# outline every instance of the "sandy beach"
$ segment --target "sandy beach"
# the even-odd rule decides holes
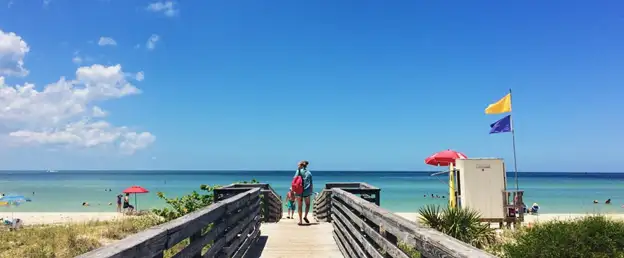
[[[7,212],[0,212],[0,218],[18,218],[24,221],[24,225],[52,224],[61,223],[71,223],[93,221],[100,220],[98,221],[111,220],[121,218],[125,215],[115,212],[13,212],[15,213]]]
[[[98,220],[100,221],[118,219],[124,217],[124,215],[116,212],[17,212],[13,213],[9,212],[0,212],[0,218],[19,218],[23,220],[25,225],[49,224],[64,223],[71,223],[93,221]],[[553,220],[569,220],[579,218],[590,215],[591,214],[542,214],[538,215],[529,215],[525,216],[525,224],[543,222]],[[418,213],[394,213],[407,219],[414,221],[418,219]],[[624,214],[603,214],[606,216],[613,219],[620,219],[624,220]],[[286,213],[284,213],[284,218],[286,217]]]
[[[594,215],[592,214],[580,214],[578,213],[574,214],[549,214],[529,215],[525,215],[524,224],[532,224],[536,223],[549,221],[554,220],[571,220],[581,218],[585,216]],[[394,213],[400,216],[410,220],[418,220],[418,213]],[[609,218],[621,220],[624,219],[624,214],[600,214]]]

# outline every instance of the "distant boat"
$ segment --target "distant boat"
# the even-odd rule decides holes
[[[47,172],[51,173],[55,173],[59,171],[55,170],[47,170]]]

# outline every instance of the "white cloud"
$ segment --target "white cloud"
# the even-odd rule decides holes
[[[75,51],[73,55],[75,56],[72,58],[72,62],[75,64],[79,65],[87,63],[93,63],[94,59],[91,57],[80,53],[80,51]]]
[[[4,75],[9,76],[25,76],[30,72],[24,68],[24,59],[26,55],[30,50],[28,44],[19,36],[12,32],[8,32],[6,33],[0,30],[0,76]]]
[[[160,36],[156,34],[152,34],[149,39],[148,39],[146,43],[146,47],[148,50],[152,50],[155,49],[156,45],[156,43],[160,40]]]
[[[138,82],[139,80],[139,82],[144,80],[144,74],[141,70],[140,72],[136,73],[135,78]]]
[[[96,104],[102,102],[140,93],[141,91],[129,82],[120,64],[110,66],[96,65],[79,67],[76,71],[75,79],[69,80],[63,77],[56,82],[46,85],[40,89],[36,88],[34,84],[28,83],[13,86],[5,84],[5,78],[0,75],[0,139],[7,140],[7,145],[43,146],[56,149],[60,147],[73,148],[115,148],[125,154],[130,154],[147,147],[155,141],[155,136],[148,132],[138,132],[125,126],[117,127],[102,119],[109,114]]]
[[[100,37],[99,42],[98,40],[98,45],[101,46],[105,46],[109,45],[112,46],[116,46],[117,44],[117,43],[113,38],[109,37]]]
[[[92,116],[95,117],[104,117],[108,115],[108,113],[100,108],[101,107],[93,106],[92,111]]]
[[[12,137],[20,139],[23,143],[36,145],[67,146],[89,148],[103,146],[117,145],[121,152],[125,154],[133,154],[138,150],[146,148],[155,141],[155,137],[149,132],[143,132],[139,133],[131,131],[125,127],[115,127],[104,121],[100,121],[92,122],[87,119],[67,124],[64,128],[41,131],[31,131],[23,130],[12,132],[8,135]]]
[[[147,8],[148,11],[156,12],[161,13],[168,17],[172,17],[176,16],[179,12],[180,11],[176,8],[178,4],[173,2],[174,1],[157,1],[159,2],[154,2],[148,5]]]
[[[72,58],[72,62],[76,64],[80,64],[84,61],[83,60],[80,56],[75,56]]]

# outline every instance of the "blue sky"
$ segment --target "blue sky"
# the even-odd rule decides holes
[[[512,88],[519,171],[623,171],[616,166],[622,159],[624,121],[621,100],[624,95],[624,4],[620,1],[552,1],[544,2],[456,1],[285,1],[176,1],[66,0],[30,1],[0,0],[0,28],[9,40],[27,43],[28,51],[0,46],[0,72],[6,88],[31,82],[38,93],[51,84],[46,94],[21,95],[0,90],[0,108],[2,169],[292,169],[300,159],[309,159],[313,169],[386,170],[434,170],[423,164],[423,159],[432,153],[449,148],[462,151],[470,157],[502,157],[512,167],[511,134],[488,135],[489,125],[504,115],[484,115],[484,107],[504,96]],[[21,69],[16,60],[24,60]]]

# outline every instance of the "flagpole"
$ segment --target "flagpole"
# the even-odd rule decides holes
[[[516,188],[516,195],[519,190],[518,177],[517,163],[516,154],[515,134],[515,129],[513,121],[513,107],[510,113],[510,119],[512,138],[513,151],[514,167],[515,182]],[[510,87],[509,91],[510,97],[510,106],[512,103],[512,91]]]

